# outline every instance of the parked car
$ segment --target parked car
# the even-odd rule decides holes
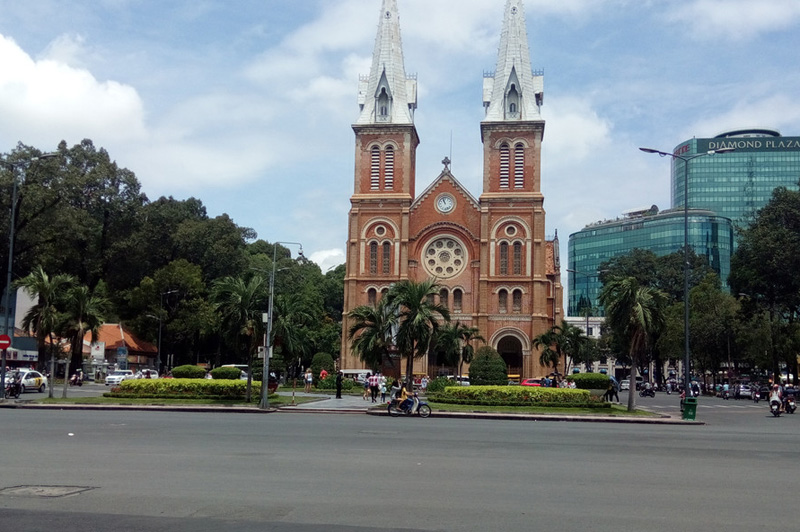
[[[748,399],[752,398],[752,394],[753,390],[750,384],[740,384],[734,386],[734,398],[738,399],[741,398],[748,398]]]
[[[622,390],[630,390],[630,380],[628,379],[624,379],[620,381],[620,385],[619,389]]]
[[[531,378],[529,379],[524,379],[521,383],[522,386],[531,386],[540,387],[541,385],[541,380],[539,379]]]
[[[158,379],[159,377],[158,373],[152,369],[144,369],[137,372],[135,376],[136,379]]]
[[[469,386],[470,384],[469,377],[467,376],[455,376],[449,375],[451,376],[447,376],[448,379],[453,380],[462,386]]]
[[[29,369],[20,369],[19,371],[21,378],[21,392],[44,392],[48,385],[48,381],[46,377],[37,371]],[[13,371],[9,371],[6,375],[6,382],[15,377]]]
[[[105,378],[105,386],[118,386],[122,381],[135,378],[135,376],[132,370],[115,370]]]

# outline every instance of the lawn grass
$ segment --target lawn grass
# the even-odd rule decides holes
[[[99,396],[95,397],[47,398],[31,401],[40,404],[76,404],[99,405],[136,405],[169,406],[218,406],[257,407],[259,403],[258,397],[254,397],[253,401],[249,403],[239,399],[234,400],[212,399],[181,399],[175,398],[171,399],[151,398],[116,398]],[[270,406],[285,406],[291,404],[292,398],[288,396],[270,396]],[[313,397],[295,397],[295,403],[299,404],[318,400]]]

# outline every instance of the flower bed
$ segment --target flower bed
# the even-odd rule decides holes
[[[470,386],[468,387],[448,387],[438,393],[428,394],[428,399],[433,402],[456,404],[496,406],[532,406],[585,407],[604,406],[602,402],[592,397],[588,390],[510,386]]]

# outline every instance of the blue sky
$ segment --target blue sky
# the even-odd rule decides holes
[[[62,139],[72,146],[87,137],[136,174],[150,200],[166,195],[201,198],[211,216],[227,213],[241,226],[253,227],[263,240],[303,242],[305,252],[324,269],[344,261],[347,215],[353,184],[354,135],[350,127],[359,114],[356,102],[358,74],[368,74],[381,0],[0,0],[0,152],[7,153],[19,142],[52,151]],[[800,2],[792,0],[526,0],[525,5],[533,67],[545,71],[543,178],[548,237],[559,231],[563,269],[567,268],[567,236],[594,221],[618,216],[623,210],[655,204],[669,208],[669,161],[637,151],[639,145],[669,150],[687,138],[712,136],[728,129],[758,126],[778,129],[786,136],[800,135],[800,67]],[[453,174],[477,197],[481,191],[482,153],[480,130],[483,71],[494,69],[505,0],[398,0],[407,72],[419,75],[417,194],[440,173],[443,156],[451,156]]]

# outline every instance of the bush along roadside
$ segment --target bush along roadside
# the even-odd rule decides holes
[[[105,397],[120,398],[187,399],[215,399],[244,400],[246,392],[246,382],[241,380],[187,379],[138,379],[123,381],[119,386],[104,394]],[[258,381],[252,381],[252,389],[256,395],[262,384]]]
[[[578,374],[569,375],[568,379],[574,381],[577,389],[582,389],[586,390],[591,389],[607,390],[609,385],[610,379],[607,375],[598,373],[582,373]]]
[[[588,408],[609,408],[608,404],[591,396],[588,390],[526,387],[514,386],[471,386],[469,387],[447,387],[440,392],[427,394],[429,401],[450,404],[497,406],[573,407]]]

